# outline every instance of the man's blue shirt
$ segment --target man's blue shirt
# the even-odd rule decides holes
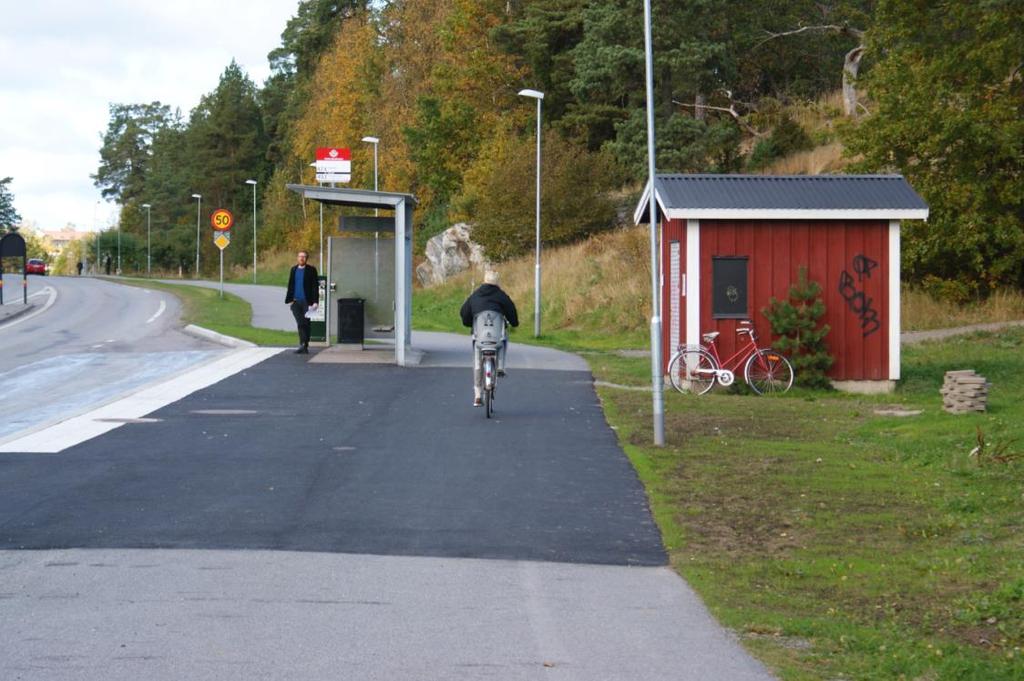
[[[294,300],[305,302],[304,283],[304,267],[296,267],[293,296],[294,294]]]

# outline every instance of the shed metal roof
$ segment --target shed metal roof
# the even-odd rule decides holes
[[[783,176],[708,174],[665,174],[656,176],[656,198],[661,215],[675,219],[927,219],[928,207],[901,175],[818,175]],[[636,224],[647,223],[650,191],[647,186],[634,215]]]

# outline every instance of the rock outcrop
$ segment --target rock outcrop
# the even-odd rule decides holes
[[[485,268],[487,264],[482,247],[471,240],[471,226],[465,223],[459,223],[433,237],[426,244],[425,253],[427,260],[416,267],[416,275],[422,286],[429,286],[440,283],[452,276],[473,267]]]

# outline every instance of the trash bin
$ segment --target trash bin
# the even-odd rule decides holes
[[[364,344],[364,299],[358,298],[340,298],[338,302],[338,344]]]

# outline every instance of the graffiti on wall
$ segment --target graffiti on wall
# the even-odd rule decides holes
[[[878,262],[859,253],[852,260],[851,264],[853,271],[857,275],[856,279],[847,270],[843,270],[839,280],[838,291],[850,309],[859,319],[861,326],[863,337],[867,337],[879,330],[881,326],[878,312],[873,306],[873,300],[867,296],[865,292],[857,288],[857,283],[871,278],[872,271],[878,267]]]

